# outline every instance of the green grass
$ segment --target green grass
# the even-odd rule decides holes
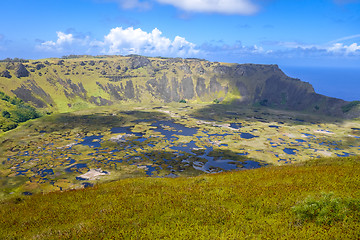
[[[259,169],[206,175],[188,178],[142,178],[128,179],[97,185],[92,188],[13,198],[0,202],[0,239],[7,239],[163,239],[285,239],[358,239],[360,235],[360,214],[359,209],[360,189],[360,157],[346,158],[324,159],[305,163],[301,165],[293,165],[278,167],[267,167]],[[321,202],[337,200],[339,204],[354,203],[341,216],[329,222],[306,220],[302,221],[293,209],[309,202],[309,197]],[[329,197],[322,200],[320,193],[332,193],[333,195]]]

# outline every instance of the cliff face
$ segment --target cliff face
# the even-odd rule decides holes
[[[275,65],[235,64],[227,64],[195,59],[182,59],[148,58],[140,56],[130,56],[126,57],[114,56],[107,56],[102,58],[86,57],[70,59],[52,59],[32,61],[16,66],[16,63],[0,63],[0,71],[8,74],[0,76],[0,86],[4,92],[14,95],[38,107],[64,111],[94,105],[110,105],[120,101],[153,102],[168,102],[184,100],[193,101],[211,102],[216,99],[226,102],[234,102],[246,105],[260,105],[292,110],[303,110],[337,116],[342,116],[341,107],[347,104],[345,101],[316,94],[310,84],[288,77]],[[19,70],[30,74],[17,74]]]

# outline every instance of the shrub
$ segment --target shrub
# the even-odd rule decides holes
[[[28,121],[26,120],[34,119],[40,117],[39,113],[36,110],[36,109],[30,106],[24,105],[18,105],[16,109],[11,112],[11,116],[12,116],[14,122],[18,123]]]
[[[11,122],[7,122],[1,126],[1,128],[4,132],[14,129],[18,126],[18,124]]]
[[[4,110],[2,112],[2,116],[5,118],[10,118],[11,116],[11,115],[8,111]]]
[[[302,202],[291,208],[301,222],[305,222],[309,221],[319,224],[333,225],[336,222],[343,221],[347,217],[355,212],[359,213],[360,207],[360,201],[351,199],[343,199],[335,197],[333,193],[322,193],[320,197],[316,198],[312,197],[309,197]]]

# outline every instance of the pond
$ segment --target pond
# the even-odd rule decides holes
[[[335,154],[339,157],[348,157],[351,155],[349,153],[345,152],[341,153],[343,154]]]
[[[251,139],[256,137],[258,137],[249,133],[242,133],[241,132],[240,137],[246,139]]]
[[[283,151],[288,154],[293,155],[297,154],[296,153],[296,151],[299,151],[297,149],[289,148],[285,148]]]
[[[103,137],[103,135],[93,135],[91,136],[87,136],[83,138],[83,141],[78,143],[79,144],[91,147],[97,147],[95,148],[101,147],[101,144],[100,143]]]
[[[198,129],[194,128],[190,128],[185,126],[181,124],[175,123],[173,121],[167,120],[169,121],[158,121],[156,122],[151,124],[151,126],[153,126],[157,128],[153,130],[159,132],[164,135],[165,135],[166,138],[170,140],[173,135],[191,136],[195,135],[198,131]]]
[[[199,148],[194,140],[184,143],[177,143],[178,137],[176,136],[193,136],[198,133],[198,128],[184,126],[183,124],[175,123],[170,120],[165,120],[157,121],[153,120],[149,121],[145,118],[144,122],[154,122],[149,126],[153,127],[157,127],[150,130],[157,132],[165,136],[161,139],[165,140],[168,148],[173,151],[174,157],[170,159],[155,160],[155,158],[151,156],[147,156],[146,159],[152,161],[158,165],[164,162],[168,164],[168,168],[173,169],[178,157],[185,157],[183,153],[189,154],[187,159],[182,159],[182,163],[190,164],[195,169],[206,172],[218,172],[228,170],[247,168],[256,168],[261,166],[258,162],[252,161],[245,161],[244,163],[228,159],[223,159],[220,157],[215,158],[207,155],[214,149],[211,147],[203,146]],[[159,168],[159,167],[148,165],[141,166],[140,163],[144,161],[143,157],[138,156],[125,160],[131,164],[136,164],[140,167],[145,169],[148,176],[152,176]],[[111,129],[111,133],[115,134],[116,133],[134,135],[144,140],[148,140],[140,133],[132,132],[131,127],[117,127]],[[220,134],[218,133],[210,134],[206,131],[202,131],[209,137],[222,137],[233,134],[226,133]],[[251,139],[257,137],[249,133],[240,133],[240,137],[246,139]],[[193,157],[196,157],[207,161],[194,161],[188,160]],[[152,148],[155,147],[156,142],[147,143],[147,146]],[[235,128],[241,128],[241,123],[230,125]],[[242,153],[238,155],[246,156],[249,153]],[[228,144],[221,144],[220,146],[226,147]],[[136,123],[141,123],[141,121],[137,119]],[[203,137],[197,137],[198,141]],[[131,142],[140,140],[136,139]]]

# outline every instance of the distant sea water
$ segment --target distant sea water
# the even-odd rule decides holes
[[[303,81],[312,84],[316,92],[317,93],[331,97],[339,98],[348,101],[360,100],[360,68],[340,68],[318,67],[309,67],[279,66],[284,73],[288,76],[294,78],[298,78]]]

